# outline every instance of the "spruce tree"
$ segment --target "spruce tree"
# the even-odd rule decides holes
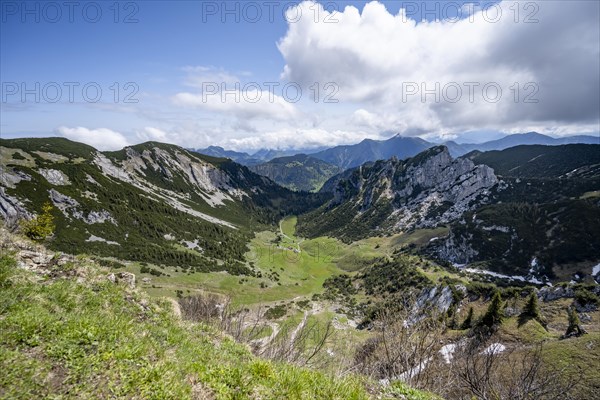
[[[469,309],[466,319],[463,322],[461,326],[462,329],[470,329],[473,325],[473,321],[474,311],[472,305]]]
[[[503,306],[501,296],[499,291],[496,291],[493,296],[489,306],[481,321],[482,324],[488,327],[492,327],[501,324],[504,317]]]
[[[541,314],[537,296],[535,292],[530,295],[524,308],[522,312],[519,316],[519,325],[526,323],[529,319],[533,319],[537,321],[547,330],[547,323]]]
[[[563,338],[566,338],[574,336],[578,337],[583,335],[587,333],[580,325],[580,320],[575,307],[570,307],[567,309],[568,315],[568,327],[566,332]]]
[[[540,309],[537,296],[535,293],[532,293],[529,298],[523,312],[524,315],[532,318],[537,320],[541,320],[541,316]]]

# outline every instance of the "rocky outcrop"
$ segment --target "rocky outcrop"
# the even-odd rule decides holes
[[[6,223],[11,224],[16,223],[17,220],[21,218],[30,219],[32,216],[32,214],[28,212],[22,203],[16,198],[9,195],[5,192],[5,188],[0,186],[0,216],[4,219]]]
[[[472,236],[468,238],[457,236],[451,231],[447,238],[434,247],[434,252],[435,256],[456,265],[464,265],[469,263],[477,257],[478,253],[470,244],[470,240]]]
[[[24,181],[31,181],[31,176],[21,171],[12,169],[3,165],[0,165],[0,185],[3,186],[14,189],[19,182]]]
[[[458,219],[465,212],[470,210],[479,205],[488,201],[489,190],[498,182],[492,169],[484,165],[475,166],[469,159],[452,159],[446,147],[437,147],[426,152],[423,162],[413,161],[409,163],[405,173],[401,175],[392,188],[395,202],[405,203],[395,212],[398,218],[395,228],[402,229],[408,227],[431,227]]]
[[[395,231],[415,228],[430,227],[456,220],[465,212],[473,209],[489,200],[490,190],[499,182],[492,169],[484,165],[476,165],[468,159],[452,159],[446,147],[439,146],[430,149],[408,160],[399,160],[395,158],[385,161],[380,161],[368,166],[357,168],[348,179],[339,181],[333,191],[334,198],[330,204],[332,208],[349,201],[354,203],[359,214],[367,211],[385,201],[392,204],[393,210],[387,221]]]
[[[86,214],[79,210],[80,205],[78,201],[51,188],[49,191],[51,202],[68,218],[75,218],[83,221],[88,224],[93,224],[109,222],[117,225],[116,221],[108,211],[104,210],[96,211],[92,211]]]
[[[446,313],[452,305],[454,301],[454,293],[458,294],[461,299],[467,296],[467,288],[463,285],[454,285],[454,287],[446,286],[436,286],[429,288],[423,289],[418,296],[412,308],[409,319],[405,323],[412,324],[422,319],[426,314],[427,316],[429,310],[434,309],[441,314]]]
[[[131,289],[134,289],[136,286],[136,278],[134,274],[133,273],[125,272],[121,272],[117,273],[112,273],[107,276],[107,279],[115,284],[122,283],[127,286]]]
[[[538,298],[545,302],[554,301],[563,298],[574,298],[574,293],[573,289],[569,286],[557,286],[555,287],[544,287],[538,291]]]
[[[38,173],[44,177],[50,184],[58,186],[70,185],[69,178],[62,172],[58,170],[54,169],[38,169]]]

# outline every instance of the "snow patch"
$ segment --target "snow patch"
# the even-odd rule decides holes
[[[421,363],[414,367],[404,372],[398,376],[398,380],[406,381],[413,378],[423,371],[431,359],[432,358],[428,358],[428,359],[422,361]]]
[[[451,361],[453,357],[453,354],[456,349],[457,344],[447,344],[440,349],[439,352],[445,360],[446,364],[450,364]]]
[[[481,354],[490,355],[496,355],[501,353],[505,351],[506,350],[506,346],[500,343],[493,343],[484,350]]]
[[[516,275],[510,276],[498,273],[491,271],[483,270],[472,268],[464,268],[463,266],[462,270],[469,273],[482,274],[502,279],[515,280],[523,282],[527,282],[536,284],[541,285],[545,284],[549,286],[553,286],[547,282],[545,283],[540,280],[536,278],[531,276],[527,277]]]

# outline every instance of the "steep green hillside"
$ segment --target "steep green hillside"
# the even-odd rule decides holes
[[[585,271],[584,265],[594,265],[599,261],[600,247],[600,208],[596,201],[589,199],[542,204],[514,203],[504,203],[485,206],[474,212],[466,213],[461,221],[450,226],[450,234],[447,239],[431,243],[429,252],[441,259],[460,264],[472,264],[508,275],[555,278],[566,268],[575,267],[573,273],[580,269]]]
[[[470,159],[476,164],[484,164],[493,168],[496,174],[503,177],[534,178],[552,179],[559,178],[588,178],[600,176],[600,145],[586,144],[571,144],[560,146],[545,146],[539,145],[519,146],[500,151],[478,152],[473,152],[463,156]]]
[[[303,191],[318,191],[324,182],[341,171],[338,167],[313,157],[303,154],[287,157],[276,158],[268,162],[250,167],[251,170],[260,175],[266,176],[279,184],[292,190]]]
[[[490,203],[473,212],[466,213],[462,219],[450,225],[450,234],[446,239],[430,244],[430,254],[458,264],[474,264],[478,267],[489,269],[508,275],[519,275],[534,280],[555,279],[572,279],[578,272],[579,280],[590,274],[592,266],[600,260],[600,204],[595,194],[600,188],[600,145],[573,144],[560,146],[519,146],[500,151],[493,151],[482,153],[475,152],[465,156],[477,163],[491,166],[502,181],[491,195]]]
[[[118,257],[122,259],[177,266],[196,271],[224,270],[236,274],[253,274],[245,264],[246,246],[254,232],[276,223],[283,215],[302,212],[320,205],[327,196],[292,192],[232,161],[194,154],[176,146],[153,142],[132,146],[117,152],[100,153],[89,146],[58,138],[0,140],[1,163],[0,186],[0,213],[9,223],[39,212],[45,202],[53,203],[56,231],[50,246],[58,250]]]

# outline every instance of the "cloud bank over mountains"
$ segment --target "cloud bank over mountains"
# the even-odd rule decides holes
[[[476,10],[459,20],[452,20],[439,9],[442,20],[417,22],[407,16],[405,8],[393,16],[380,2],[367,3],[361,12],[353,6],[332,14],[321,8],[318,13],[312,12],[310,2],[301,3],[303,18],[292,24],[278,46],[286,62],[283,78],[308,86],[315,82],[334,82],[338,83],[340,101],[357,103],[357,109],[353,114],[353,122],[380,130],[438,132],[490,128],[508,131],[526,131],[530,128],[568,126],[572,131],[597,129],[600,109],[600,52],[598,20],[599,2],[567,2],[549,1],[523,4],[504,0],[492,7]],[[325,23],[333,18],[338,22]]]
[[[169,93],[141,93],[144,101],[134,104],[111,106],[111,112],[136,116],[135,127],[114,122],[98,126],[98,121],[65,123],[53,130],[59,134],[106,150],[146,140],[158,140],[196,148],[217,145],[237,150],[255,150],[261,148],[310,148],[355,143],[365,138],[384,139],[396,134],[422,137],[429,140],[461,139],[461,133],[482,131],[513,133],[534,131],[557,136],[600,132],[600,44],[599,25],[600,3],[596,1],[502,1],[482,8],[462,6],[457,19],[437,2],[438,19],[416,20],[409,7],[424,7],[426,2],[409,2],[396,13],[391,13],[384,4],[372,0],[359,9],[353,6],[330,12],[322,4],[305,1],[290,11],[286,32],[271,46],[276,46],[283,60],[279,76],[264,77],[264,71],[230,71],[221,66],[195,65],[177,66],[179,82],[173,82]]]

